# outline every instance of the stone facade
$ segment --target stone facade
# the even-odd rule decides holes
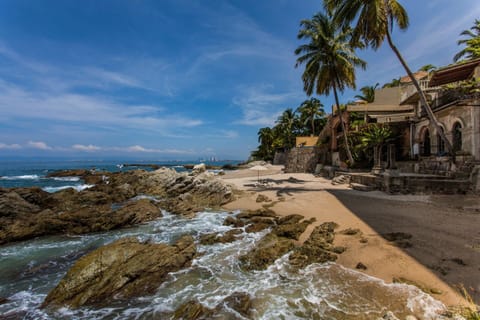
[[[299,148],[293,148],[287,153],[287,157],[285,167],[285,173],[314,173],[319,158],[320,150],[318,147],[301,147]]]

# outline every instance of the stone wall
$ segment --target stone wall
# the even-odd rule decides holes
[[[285,165],[287,156],[286,152],[281,152],[277,151],[274,156],[273,163],[273,165]]]
[[[287,153],[287,157],[285,165],[285,172],[290,173],[313,173],[318,162],[320,152],[318,147],[302,147],[300,148],[293,148]]]

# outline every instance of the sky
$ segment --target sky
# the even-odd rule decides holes
[[[103,0],[41,0],[1,0],[0,5],[0,159],[15,157],[21,158],[52,157],[88,159],[125,158],[152,160],[186,160],[210,157],[225,159],[245,160],[258,145],[257,134],[260,127],[273,126],[280,113],[289,107],[295,109],[308,97],[304,94],[301,79],[302,68],[295,68],[296,57],[294,51],[302,42],[296,38],[300,21],[311,17],[321,9],[321,1],[305,0]],[[394,30],[393,39],[413,70],[427,64],[442,66],[450,64],[455,53],[462,49],[456,44],[460,32],[471,27],[475,19],[480,17],[480,3],[476,0],[400,1],[409,12],[410,26],[406,32]],[[366,50],[357,53],[368,63],[367,70],[357,72],[357,90],[346,90],[341,96],[342,103],[351,100],[362,86],[384,83],[405,74],[386,43],[378,51]],[[319,96],[326,110],[330,112],[334,97]]]

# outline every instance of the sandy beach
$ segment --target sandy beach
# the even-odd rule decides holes
[[[359,271],[381,279],[388,283],[395,281],[405,281],[413,283],[430,292],[432,296],[449,306],[459,305],[465,302],[459,293],[459,286],[465,286],[478,305],[480,298],[480,200],[474,196],[389,195],[378,191],[365,192],[352,190],[346,185],[333,185],[329,180],[309,174],[295,173],[282,173],[282,166],[271,166],[265,171],[240,170],[228,172],[221,177],[241,191],[236,200],[224,206],[227,210],[242,209],[259,209],[266,204],[279,215],[300,214],[308,218],[316,217],[316,222],[308,227],[299,241],[305,240],[314,227],[324,222],[333,221],[339,225],[335,240],[335,245],[347,247],[346,251],[340,255],[337,263],[354,270],[360,262],[367,268]],[[266,202],[256,202],[259,193],[267,197],[272,201]],[[260,186],[256,185],[258,175],[267,184]],[[350,228],[350,234],[342,234]]]

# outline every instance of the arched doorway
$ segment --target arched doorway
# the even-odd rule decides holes
[[[455,152],[463,150],[462,149],[462,127],[460,123],[458,122],[456,122],[453,126],[452,132],[453,140],[453,148]]]
[[[430,156],[431,154],[431,143],[429,129],[427,128],[425,128],[423,133],[422,146],[421,155],[424,156]]]

